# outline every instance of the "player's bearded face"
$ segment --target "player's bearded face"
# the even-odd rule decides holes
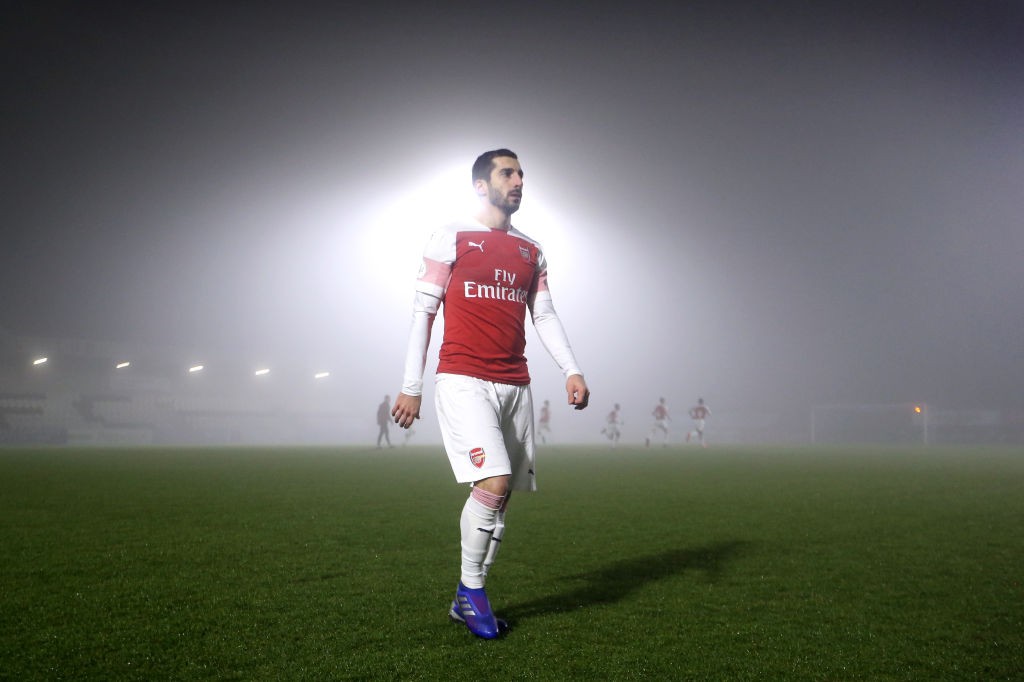
[[[503,190],[490,184],[488,192],[488,199],[490,203],[504,212],[508,215],[515,213],[520,208],[521,198],[521,190],[514,191],[510,190]]]
[[[516,160],[508,158],[495,159],[496,168],[492,171],[490,180],[487,184],[489,202],[507,215],[511,215],[519,209],[522,198],[523,181],[521,168]]]

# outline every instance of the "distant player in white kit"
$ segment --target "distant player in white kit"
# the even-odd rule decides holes
[[[710,409],[705,405],[703,398],[698,398],[697,404],[689,409],[689,415],[694,422],[694,430],[686,433],[686,441],[690,442],[692,436],[697,436],[699,444],[703,447],[707,447],[704,433],[705,427],[705,420],[711,413]]]
[[[652,411],[652,415],[655,420],[645,441],[645,446],[649,447],[653,439],[660,433],[662,438],[662,446],[667,446],[669,438],[669,427],[670,417],[666,403],[665,398],[661,397],[658,403]]]
[[[443,301],[445,325],[436,377],[435,404],[445,447],[457,482],[473,484],[461,515],[461,577],[448,615],[481,638],[494,639],[508,627],[494,616],[483,584],[503,537],[507,507],[511,490],[535,491],[534,411],[525,351],[525,315],[529,312],[538,336],[566,378],[567,402],[578,410],[586,408],[590,395],[548,291],[546,260],[538,243],[512,227],[511,219],[522,199],[523,173],[516,154],[504,148],[482,154],[473,165],[472,181],[481,205],[473,219],[439,229],[429,239],[418,276],[403,384],[391,413],[397,425],[408,429],[420,415],[424,369],[433,321]]]

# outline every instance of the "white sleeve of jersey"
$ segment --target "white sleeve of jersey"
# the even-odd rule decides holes
[[[537,292],[531,308],[533,323],[540,339],[545,348],[559,367],[565,377],[582,373],[576,361],[567,336],[554,307],[551,296],[547,290]]]
[[[411,327],[409,337],[401,393],[412,396],[421,396],[423,391],[423,376],[430,339],[432,326],[440,305],[440,299],[429,294],[417,291],[415,295]]]
[[[402,393],[413,396],[422,396],[423,377],[433,322],[439,310],[450,275],[451,265],[455,257],[456,243],[456,231],[452,229],[441,229],[432,233],[425,248],[420,270],[417,276],[412,318],[403,377]]]

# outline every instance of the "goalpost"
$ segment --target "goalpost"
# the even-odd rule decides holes
[[[837,404],[815,405],[810,408],[810,443],[910,443],[919,442],[927,445],[930,441],[928,407],[925,403],[853,403],[849,404]]]

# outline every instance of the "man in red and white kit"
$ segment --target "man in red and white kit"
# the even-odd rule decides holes
[[[671,420],[666,403],[665,397],[661,397],[658,403],[652,411],[652,415],[655,420],[645,440],[645,446],[649,447],[653,438],[660,433],[662,438],[662,443],[663,447],[668,446],[669,436],[669,423]]]
[[[704,434],[706,419],[711,413],[710,409],[705,404],[703,398],[698,398],[697,404],[689,409],[689,414],[694,423],[694,430],[686,433],[686,441],[690,442],[691,436],[696,435],[699,443],[702,447],[706,447],[706,442]]]
[[[621,432],[620,428],[623,423],[620,416],[620,404],[615,403],[612,411],[606,416],[606,427],[602,429],[601,434],[606,436],[610,442],[612,448],[616,447],[621,437]]]
[[[551,413],[549,400],[545,400],[540,408],[538,435],[540,436],[542,443],[546,443],[546,436],[551,433],[550,424]]]
[[[433,321],[443,301],[445,325],[435,383],[435,403],[445,448],[457,481],[473,485],[461,515],[461,576],[449,615],[479,637],[493,639],[508,627],[493,615],[484,587],[485,579],[503,537],[508,499],[512,490],[535,491],[534,411],[525,351],[525,316],[528,311],[540,339],[566,378],[567,403],[579,410],[589,405],[589,391],[552,302],[548,288],[546,260],[538,243],[515,229],[510,222],[522,199],[523,172],[517,156],[506,148],[483,153],[473,165],[472,181],[481,205],[472,220],[438,229],[429,239],[418,276],[403,384],[391,413],[397,425],[408,429],[420,415],[424,369]]]

